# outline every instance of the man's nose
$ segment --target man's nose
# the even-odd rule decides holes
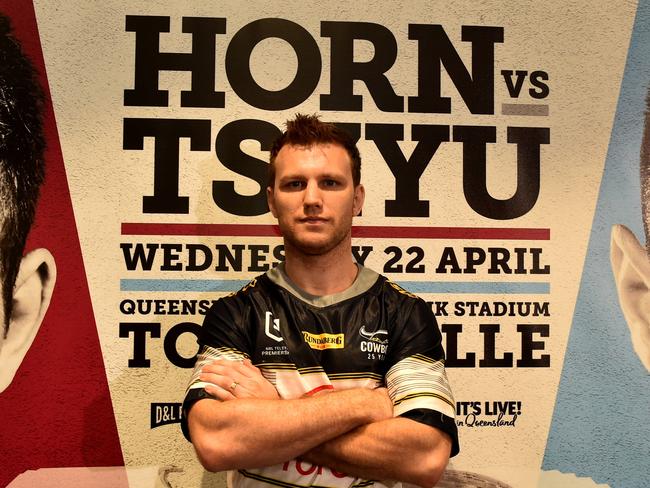
[[[317,182],[311,181],[307,183],[304,195],[304,205],[307,207],[322,207],[322,194]]]

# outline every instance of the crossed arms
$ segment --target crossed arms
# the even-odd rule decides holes
[[[199,459],[205,468],[212,471],[253,468],[279,464],[296,457],[360,478],[398,480],[426,487],[435,485],[445,469],[451,450],[451,441],[448,435],[440,430],[406,418],[393,417],[393,404],[385,388],[372,390],[359,388],[339,391],[326,390],[313,396],[299,399],[280,399],[275,389],[248,360],[243,362],[220,360],[203,367],[200,379],[208,384],[205,388],[206,392],[220,401],[205,399],[197,401],[188,412],[188,427]]]

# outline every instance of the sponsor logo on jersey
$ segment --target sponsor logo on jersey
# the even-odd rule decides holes
[[[265,315],[265,332],[267,336],[277,342],[281,342],[283,339],[280,333],[280,320],[273,317],[273,312],[267,311]]]
[[[329,334],[325,333],[319,334],[314,334],[304,331],[302,331],[305,342],[313,349],[321,350],[328,349],[344,349],[345,337],[343,333],[337,334]]]
[[[383,329],[376,330],[371,332],[367,331],[364,324],[359,331],[359,333],[365,340],[360,342],[360,348],[362,352],[373,353],[377,353],[382,355],[386,353],[388,345],[388,331]]]

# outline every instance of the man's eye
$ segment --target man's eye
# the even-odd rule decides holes
[[[338,181],[330,179],[328,179],[323,181],[323,183],[325,187],[335,187],[339,185]]]
[[[301,181],[295,180],[297,181],[290,181],[286,182],[284,186],[289,189],[298,189],[302,188],[303,184]]]

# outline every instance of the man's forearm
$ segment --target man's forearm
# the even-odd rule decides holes
[[[312,463],[329,467],[352,476],[383,480],[389,479],[412,483],[423,487],[434,486],[444,471],[448,461],[451,449],[451,441],[447,435],[439,430],[409,419],[398,417],[362,426],[313,448],[301,457]]]
[[[211,400],[201,400],[192,407],[188,415],[188,421],[191,437],[199,459],[206,469],[214,471],[260,467],[280,463],[296,457],[329,440],[337,437],[359,426],[388,418],[391,414],[390,402],[384,400],[385,394],[375,390],[355,389],[310,398],[291,400],[242,399],[235,401],[218,402]]]

